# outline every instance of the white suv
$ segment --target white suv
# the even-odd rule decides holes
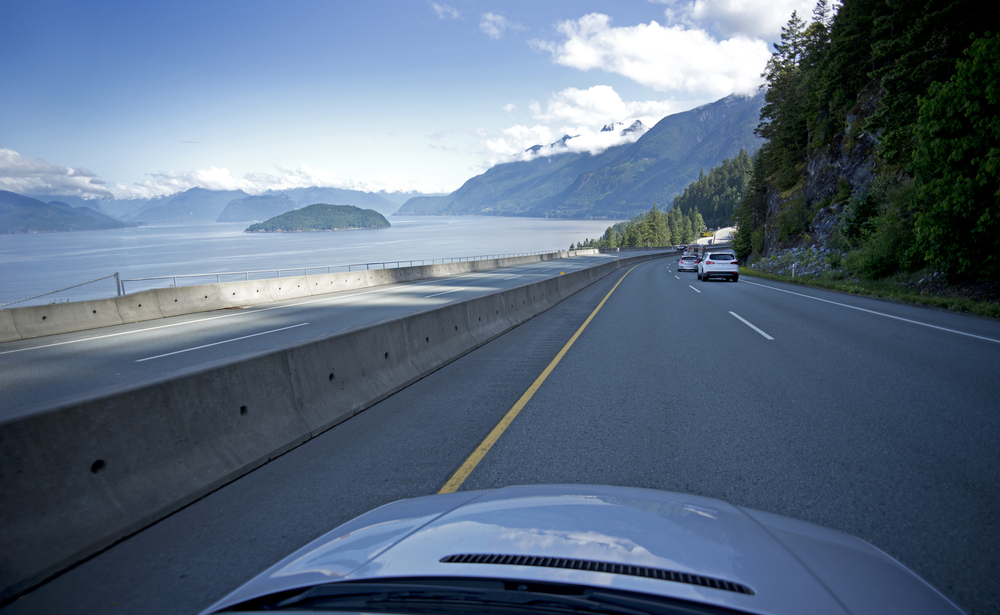
[[[714,252],[706,249],[703,259],[698,262],[698,278],[703,281],[707,281],[711,277],[727,278],[735,282],[739,280],[739,275],[738,262],[734,253],[727,251],[722,251]]]

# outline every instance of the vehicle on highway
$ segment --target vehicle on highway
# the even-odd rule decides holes
[[[694,256],[682,256],[679,261],[677,267],[677,272],[684,271],[697,271],[698,267],[697,262],[697,258]]]
[[[697,265],[698,277],[701,281],[706,281],[713,277],[718,278],[725,278],[737,283],[739,276],[738,262],[734,253],[727,251],[716,251],[712,250],[705,253],[703,257],[699,260]]]
[[[962,613],[946,597],[895,560],[860,539],[819,526],[702,497],[640,488],[569,485],[535,485],[437,495],[395,502],[366,513],[306,545],[211,607],[206,613],[284,610],[402,613],[538,613],[807,614]]]

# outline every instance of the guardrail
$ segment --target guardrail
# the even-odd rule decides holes
[[[389,261],[341,265],[323,265],[277,269],[231,272],[221,272],[198,274],[188,274],[134,278],[119,278],[119,295],[126,294],[125,283],[160,281],[170,280],[172,288],[178,286],[177,280],[198,279],[204,280],[196,283],[206,283],[205,278],[215,278],[215,283],[234,281],[245,281],[276,278],[282,278],[282,273],[294,275],[308,275],[322,273],[346,272],[377,269],[386,269],[461,262],[468,262],[537,255],[558,252],[558,249],[541,251],[433,259],[420,259]],[[146,290],[158,287],[154,285],[146,285],[140,290]],[[274,276],[261,274],[276,274]]]
[[[81,301],[107,298],[123,294],[119,272],[115,273],[60,289],[21,299],[0,304],[0,309],[19,304],[23,306],[58,303],[67,303],[73,301]]]

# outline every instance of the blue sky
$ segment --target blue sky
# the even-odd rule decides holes
[[[641,120],[649,126],[663,117],[734,93],[753,90],[780,29],[794,9],[807,18],[814,2],[797,0],[523,1],[452,0],[392,2],[213,0],[158,2],[63,0],[0,0],[0,190],[88,196],[149,197],[194,187],[241,189],[251,192],[320,184],[369,190],[446,191],[534,144],[551,142],[568,133],[583,135],[580,148],[604,148],[599,131],[606,122]]]

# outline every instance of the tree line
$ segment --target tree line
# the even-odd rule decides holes
[[[819,210],[834,204],[842,209],[840,229],[830,240],[847,253],[845,264],[854,272],[873,279],[930,266],[955,276],[1000,276],[1000,254],[996,251],[1000,222],[1000,10],[987,4],[966,0],[844,0],[835,11],[827,0],[818,0],[808,23],[793,12],[763,73],[767,89],[757,134],[767,140],[755,157],[745,194],[733,217],[740,229],[734,244],[741,259],[802,240]],[[875,139],[873,174],[869,181],[852,183],[842,177],[832,194],[810,200],[803,190],[811,157],[837,146],[848,154],[865,134]]]
[[[608,227],[601,239],[588,239],[570,246],[570,249],[630,247],[659,247],[690,243],[700,236],[706,229],[705,222],[697,207],[692,207],[688,213],[683,213],[680,208],[674,207],[666,212],[659,210],[655,203],[647,213],[637,215],[630,220],[617,223]]]

